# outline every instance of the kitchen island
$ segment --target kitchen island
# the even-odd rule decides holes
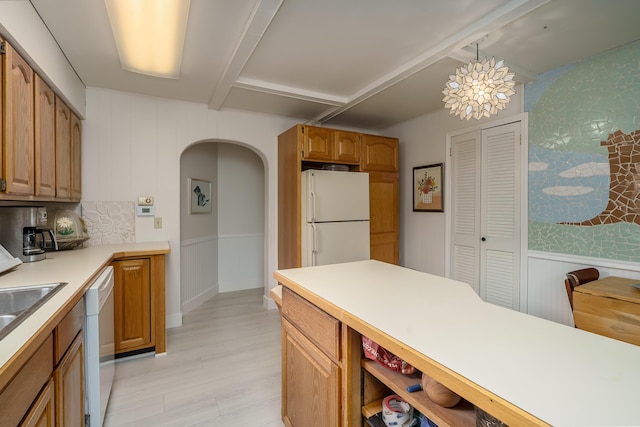
[[[283,319],[283,418],[287,425],[297,425],[294,418],[303,419],[294,407],[305,404],[298,391],[286,389],[300,387],[291,378],[299,374],[298,369],[307,370],[298,382],[314,374],[335,390],[328,395],[338,403],[328,403],[326,415],[335,407],[339,417],[324,425],[361,425],[360,409],[370,403],[371,390],[383,383],[393,392],[402,391],[403,386],[371,374],[361,359],[361,335],[368,337],[457,393],[467,401],[509,425],[553,425],[557,426],[616,425],[640,425],[640,406],[636,403],[640,390],[640,347],[483,302],[468,284],[377,261],[358,262],[275,271],[274,277],[284,286],[281,311]],[[433,410],[439,425],[455,425],[444,407]],[[304,356],[313,363],[300,362]],[[332,363],[321,364],[323,358]]]

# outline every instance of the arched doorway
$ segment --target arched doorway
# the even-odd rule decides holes
[[[218,293],[257,288],[264,288],[265,254],[265,167],[262,158],[251,149],[234,142],[214,140],[196,143],[186,148],[180,159],[180,249],[181,311],[183,315]],[[210,211],[203,213],[190,212],[192,190],[190,183],[194,179],[211,183],[210,200]]]

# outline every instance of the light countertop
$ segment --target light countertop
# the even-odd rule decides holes
[[[92,281],[113,258],[140,255],[147,255],[166,254],[170,252],[169,242],[165,241],[159,242],[149,242],[95,246],[66,251],[48,252],[44,260],[19,265],[16,269],[0,274],[0,289],[5,288],[61,282],[68,282],[64,287],[0,341],[0,374],[4,371],[5,366],[32,337],[71,300],[83,294]]]
[[[542,421],[555,426],[622,425],[640,425],[640,347],[483,302],[468,284],[377,261],[358,262],[275,271],[274,278],[351,327],[376,331],[390,337],[402,347],[427,357]]]

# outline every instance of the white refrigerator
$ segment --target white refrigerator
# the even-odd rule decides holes
[[[306,170],[302,174],[302,266],[311,266],[365,260],[370,259],[369,194],[369,173],[357,172],[318,170]]]

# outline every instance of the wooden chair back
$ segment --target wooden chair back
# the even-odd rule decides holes
[[[568,296],[571,308],[573,311],[573,292],[574,288],[578,286],[599,279],[599,272],[596,268],[590,267],[586,268],[577,270],[567,273],[567,277],[564,282],[565,282],[565,286]]]

